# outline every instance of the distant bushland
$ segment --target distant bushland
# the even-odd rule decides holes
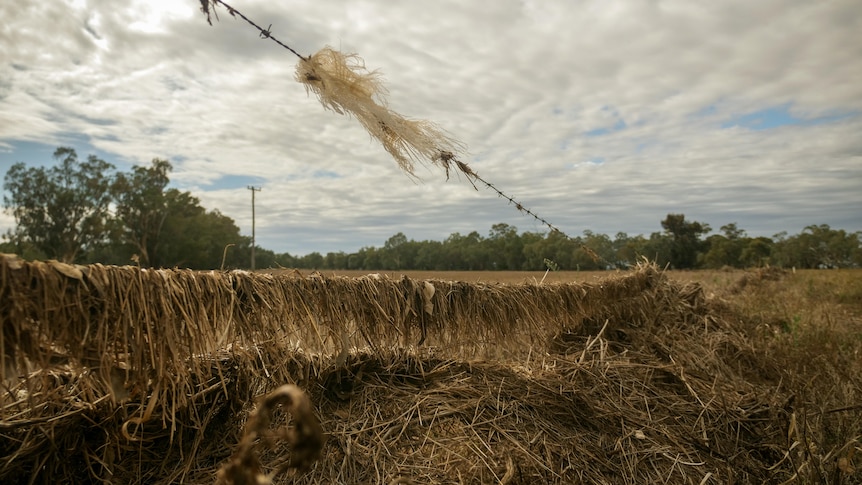
[[[113,165],[92,155],[80,161],[74,149],[60,146],[53,154],[57,162],[52,168],[30,167],[19,161],[4,176],[4,209],[15,218],[16,227],[3,235],[0,252],[15,253],[27,259],[54,259],[69,263],[137,264],[143,267],[174,267],[198,269],[247,268],[251,263],[252,238],[241,234],[234,220],[216,210],[207,210],[191,193],[169,188],[171,163],[157,158],[148,166],[135,166],[128,172],[116,172]],[[658,223],[662,229],[647,236],[619,232],[612,237],[587,230],[574,238],[554,229],[544,232],[519,232],[517,227],[504,223],[493,224],[485,237],[477,231],[450,234],[443,241],[410,239],[401,231],[391,237],[380,247],[364,247],[354,252],[313,253],[298,256],[255,247],[256,266],[310,269],[473,271],[603,270],[629,268],[644,259],[675,269],[779,266],[791,269],[862,267],[861,235],[823,225],[809,225],[798,234],[779,233],[772,237],[751,237],[734,222],[723,225],[715,235],[708,223],[687,220],[684,214],[669,214]]]

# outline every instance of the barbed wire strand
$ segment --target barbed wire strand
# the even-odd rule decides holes
[[[612,264],[577,239],[570,236],[550,222],[537,214],[480,176],[465,163],[453,157],[451,153],[443,152],[440,158],[444,161],[448,179],[448,162],[454,162],[458,168],[468,179],[473,186],[478,191],[475,182],[478,182],[514,206],[520,212],[531,217],[552,231],[561,235],[568,240],[579,244],[582,250],[596,263],[600,262],[606,265]],[[270,39],[289,51],[302,60],[307,61],[309,58],[303,56],[295,50],[272,35],[271,30],[271,25],[265,30],[235,8],[222,0],[201,0],[203,12],[209,17],[208,4],[222,4],[233,17],[238,16],[257,29],[262,39]]]
[[[516,200],[515,198],[504,193],[493,184],[487,181],[474,171],[465,163],[453,158],[460,171],[466,175],[476,190],[478,190],[474,182],[478,182],[494,192],[501,198],[505,199],[517,209],[521,213],[532,217],[533,219],[547,227],[554,233],[558,233],[568,240],[578,243],[583,251],[595,262],[601,262],[609,266],[611,263],[584,244],[577,239],[570,236],[566,233]]]
[[[272,35],[270,30],[272,26],[272,24],[266,29],[264,29],[258,25],[239,11],[222,0],[211,0],[213,4],[220,4],[224,6],[233,17],[237,15],[254,27],[260,31],[260,37],[264,39],[269,39],[286,49],[302,60],[308,60],[308,59],[286,44],[282,42]]]

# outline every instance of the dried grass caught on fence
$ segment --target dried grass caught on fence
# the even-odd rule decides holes
[[[388,108],[387,92],[379,72],[366,70],[363,60],[355,54],[345,54],[330,47],[325,47],[316,53],[299,61],[296,72],[297,80],[305,85],[306,90],[314,93],[324,107],[340,114],[349,114],[356,118],[374,139],[379,140],[396,161],[401,169],[411,175],[415,175],[414,162],[427,162],[449,168],[449,161],[464,150],[464,145],[430,121],[409,119]]]

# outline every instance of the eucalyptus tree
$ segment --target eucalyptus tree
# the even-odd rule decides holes
[[[21,161],[11,166],[4,178],[4,187],[8,195],[4,195],[4,208],[14,216],[16,226],[7,236],[12,242],[21,246],[30,246],[47,257],[70,263],[85,260],[87,253],[109,242],[108,224],[110,219],[111,187],[113,183],[113,165],[91,154],[85,161],[79,160],[75,149],[60,146],[53,154],[58,163],[50,168],[40,167],[29,167]]]
[[[685,214],[668,214],[661,224],[665,231],[665,235],[670,238],[670,247],[669,262],[674,269],[687,269],[694,268],[698,262],[698,255],[704,248],[704,243],[701,239],[702,235],[708,234],[712,230],[708,224],[692,221],[685,221]]]
[[[159,263],[159,251],[162,241],[163,228],[170,213],[169,199],[166,189],[170,180],[168,175],[173,167],[168,161],[155,158],[150,167],[135,166],[129,174],[121,173],[117,175],[112,190],[115,202],[114,219],[119,244],[128,244],[137,255],[142,266],[148,266]]]

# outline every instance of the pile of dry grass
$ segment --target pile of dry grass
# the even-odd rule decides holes
[[[4,381],[0,403],[0,480],[30,479],[101,480],[116,483],[212,483],[219,469],[225,484],[263,476],[309,483],[463,483],[648,483],[776,482],[823,477],[852,480],[861,426],[840,409],[831,409],[834,420],[822,419],[785,382],[784,370],[758,347],[734,309],[706,303],[699,285],[677,285],[651,265],[595,284],[502,285],[407,279],[274,276],[236,272],[224,273],[32,263],[0,257],[0,312]],[[302,445],[321,440],[308,416],[310,403],[328,439],[322,449]],[[858,382],[850,381],[842,398],[859,398]],[[281,387],[286,382],[304,390],[310,402]],[[321,458],[303,474],[299,472],[317,452]],[[256,397],[274,391],[256,409]]]

